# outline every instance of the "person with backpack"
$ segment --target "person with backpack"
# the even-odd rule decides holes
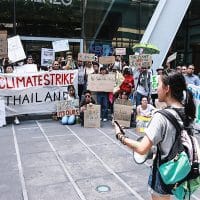
[[[158,160],[163,160],[168,157],[174,144],[176,140],[176,136],[177,132],[176,128],[163,114],[159,112],[155,112],[145,132],[145,136],[139,141],[127,138],[119,127],[115,123],[116,138],[126,145],[131,149],[137,153],[142,155],[146,154],[150,151],[153,146],[157,146],[157,152],[151,172],[149,177],[148,184],[150,188],[151,195],[153,200],[171,200],[172,191],[175,187],[175,185],[169,185],[165,184],[161,176],[159,169],[159,165]],[[159,77],[158,89],[157,89],[159,101],[164,102],[167,104],[166,110],[172,114],[177,120],[180,126],[189,127],[192,123],[195,117],[195,105],[193,99],[192,94],[187,88],[184,76],[180,73],[172,71],[170,73],[164,74]]]

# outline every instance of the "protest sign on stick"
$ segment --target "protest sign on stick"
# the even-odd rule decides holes
[[[69,49],[69,44],[67,39],[63,39],[65,40],[61,40],[53,41],[52,44],[53,48],[55,52],[68,51]]]
[[[102,64],[114,64],[115,62],[115,56],[102,56],[104,57],[99,57],[99,63]]]
[[[6,55],[8,54],[7,51],[7,31],[0,31],[0,59],[8,56]]]
[[[10,38],[8,38],[8,55],[9,59],[12,63],[25,59],[26,57],[21,41],[19,36],[18,35]]]
[[[93,105],[95,104],[89,105],[88,103],[87,108],[84,112],[84,127],[95,128],[99,128],[100,126],[100,105]]]
[[[126,55],[126,48],[116,48],[116,55]]]
[[[152,66],[152,59],[151,55],[146,54],[143,54],[139,55],[129,55],[129,60],[130,66],[134,68],[134,69],[138,69],[139,68],[144,67],[148,68]]]
[[[89,74],[88,77],[88,84],[87,89],[92,91],[99,92],[112,92],[114,88],[115,84],[115,74],[104,74],[106,75],[98,74]]]
[[[114,119],[116,122],[117,120],[119,124],[124,127],[130,127],[131,118],[132,110],[133,112],[132,106],[130,101],[128,100],[121,99],[121,101],[119,100],[115,101],[114,106]]]
[[[85,53],[78,53],[78,60],[83,61],[90,61],[91,62],[95,60],[95,54]]]
[[[41,50],[41,66],[47,66],[52,65],[52,64],[55,59],[55,51],[53,49],[43,48]]]
[[[79,99],[71,99],[73,100],[69,100],[59,101],[57,103],[57,116],[60,117],[73,115],[77,115],[81,114],[79,112]]]

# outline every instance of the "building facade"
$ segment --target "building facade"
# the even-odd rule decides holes
[[[114,47],[127,47],[127,54],[132,54],[132,48],[134,44],[139,42],[157,5],[158,0],[0,0],[0,29],[9,31],[7,36],[20,35],[26,54],[32,54],[36,57],[36,61],[40,59],[40,52],[41,48],[52,48],[52,41],[61,38],[68,38],[70,43],[70,48],[76,56],[80,50],[88,52],[92,52],[98,55],[112,54]],[[200,14],[198,10],[200,4],[200,0],[193,0],[170,49],[169,53],[178,52],[176,64],[193,63],[197,66],[200,66],[200,58],[198,55],[200,52]]]

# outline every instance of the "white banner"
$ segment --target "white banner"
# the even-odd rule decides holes
[[[15,115],[33,113],[43,113],[56,112],[56,102],[64,99],[64,97],[66,94],[68,85],[74,85],[77,93],[78,85],[78,70],[64,70],[60,71],[56,71],[46,72],[41,72],[29,74],[0,74],[0,95],[4,100],[6,107],[6,116],[10,116]]]
[[[55,52],[68,51],[69,49],[69,44],[67,39],[63,40],[53,41],[52,44],[53,48]]]
[[[43,48],[41,50],[41,66],[48,66],[52,65],[53,61],[55,60],[55,51],[53,49]]]
[[[26,57],[21,41],[19,36],[18,35],[10,38],[8,38],[8,55],[9,59],[12,63],[25,59]]]

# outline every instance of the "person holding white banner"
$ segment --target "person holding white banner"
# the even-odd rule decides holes
[[[4,66],[4,73],[13,73],[14,69],[14,68],[12,64],[8,64]],[[14,116],[14,124],[19,125],[20,123],[20,122],[17,116]]]

